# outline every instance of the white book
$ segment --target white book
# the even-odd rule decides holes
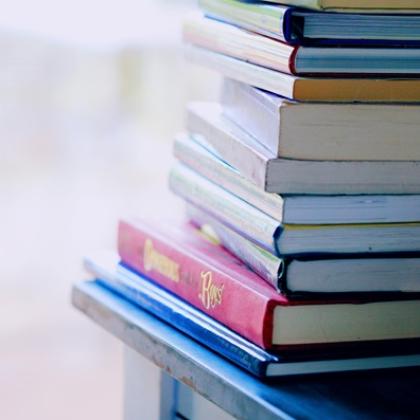
[[[234,167],[245,177],[262,189],[268,192],[284,194],[339,195],[379,194],[420,194],[420,161],[341,161],[311,160],[284,159],[280,158],[263,146],[252,136],[222,115],[222,109],[220,105],[215,103],[197,103],[189,104],[187,118],[187,129],[199,141],[203,139],[214,148],[225,161]]]
[[[420,254],[420,223],[402,223],[327,225],[293,225],[285,224],[269,216],[227,191],[208,180],[183,164],[179,163],[172,168],[169,179],[169,183],[172,191],[187,201],[208,212],[219,221],[264,249],[280,257],[306,257],[315,258],[327,256],[351,257],[356,255],[375,256],[382,254],[393,257],[397,253],[404,256]]]
[[[289,101],[281,97],[226,78],[222,89],[221,102],[224,115],[250,134],[278,157],[291,159],[314,160],[356,160],[389,161],[420,160],[420,106],[404,104],[305,104]]]
[[[280,222],[287,224],[334,224],[369,223],[420,222],[420,195],[360,195],[322,196],[300,195],[282,195],[271,193],[267,193],[246,178],[236,169],[222,160],[211,146],[203,141],[199,143],[187,134],[181,134],[176,137],[174,144],[174,154],[177,159],[201,175]]]
[[[386,258],[336,258],[332,257],[323,259],[283,259],[271,254],[220,222],[208,212],[204,211],[193,205],[187,204],[187,214],[189,219],[205,233],[221,243],[226,248],[240,259],[276,289],[287,295],[327,294],[344,293],[375,293],[378,299],[378,293],[388,294],[393,293],[405,293],[420,292],[420,258],[402,258],[398,257]]]

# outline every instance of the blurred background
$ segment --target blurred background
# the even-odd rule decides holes
[[[3,8],[0,18],[0,393],[0,419],[119,419],[122,414],[122,345],[70,307],[71,284],[88,277],[81,266],[82,256],[104,248],[115,248],[117,219],[125,215],[176,212],[183,206],[166,190],[166,177],[171,161],[171,143],[176,132],[182,130],[185,104],[190,99],[215,98],[219,81],[216,75],[199,68],[194,68],[184,61],[181,43],[181,22],[184,14],[195,6],[193,0],[107,0],[40,1],[16,0]]]

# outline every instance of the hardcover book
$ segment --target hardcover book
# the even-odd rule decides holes
[[[382,194],[420,194],[420,161],[331,161],[286,159],[280,158],[263,146],[252,136],[222,115],[222,108],[216,103],[192,103],[188,106],[187,119],[187,128],[197,142],[203,144],[207,143],[228,163],[237,169],[244,176],[265,191],[274,193],[289,194],[335,195]]]
[[[284,4],[299,7],[309,8],[319,10],[351,11],[357,9],[358,13],[366,12],[369,13],[379,10],[388,10],[393,13],[416,12],[420,9],[420,5],[418,0],[267,0],[267,2]]]
[[[375,104],[299,104],[239,82],[225,79],[222,90],[221,101],[223,114],[242,129],[250,134],[278,157],[283,158],[309,160],[318,160],[407,161],[420,160],[420,143],[417,138],[420,127],[420,121],[418,117],[420,110],[419,105]]]
[[[359,12],[351,13],[321,13],[288,6],[270,4],[264,2],[229,0],[200,0],[199,4],[206,15],[264,35],[294,44],[323,45],[348,44],[379,45],[419,45],[420,35],[419,27],[420,15],[420,9],[408,14],[398,13],[387,14],[377,10],[364,9],[369,13],[364,14]],[[366,2],[359,0],[359,5]]]
[[[268,91],[292,100],[303,102],[334,102],[351,103],[355,102],[374,103],[378,102],[389,103],[418,103],[420,96],[420,79],[412,78],[408,79],[374,78],[336,78],[326,77],[320,78],[298,77],[277,71],[195,46],[189,46],[186,50],[187,56],[192,62],[202,65],[219,72],[224,76]]]
[[[385,258],[381,257],[371,258],[364,256],[360,258],[339,258],[327,257],[323,259],[303,258],[280,258],[256,245],[220,222],[209,213],[189,204],[187,208],[188,218],[205,233],[216,240],[275,288],[286,295],[312,297],[319,294],[365,294],[370,293],[377,298],[381,294],[394,296],[399,293],[408,297],[413,297],[409,293],[420,293],[420,258],[399,257]]]
[[[118,236],[118,251],[123,263],[148,277],[153,281],[262,348],[300,348],[304,345],[320,345],[420,338],[420,300],[362,301],[350,300],[308,301],[290,300],[276,291],[229,252],[207,240],[189,225],[175,226],[160,220],[153,224],[139,221],[120,221]]]
[[[224,161],[208,143],[195,141],[193,137],[181,133],[175,139],[173,151],[176,158],[184,164],[199,174],[275,219],[285,224],[349,224],[372,223],[420,222],[420,195],[343,195],[339,196],[283,195],[267,193],[245,177],[236,169]]]
[[[313,352],[298,354],[285,352],[277,354],[268,352],[253,344],[170,293],[129,269],[123,265],[118,263],[116,256],[112,255],[108,257],[85,258],[85,267],[98,280],[88,283],[89,287],[104,293],[115,292],[140,308],[149,312],[242,368],[259,377],[270,377],[327,372],[347,371],[420,365],[420,356],[416,353],[417,347],[406,349],[383,349],[379,348],[357,352],[353,351],[331,352]]]
[[[223,223],[266,250],[281,257],[294,257],[334,255],[338,256],[367,254],[371,255],[388,253],[413,254],[420,254],[420,223],[349,224],[345,225],[289,225],[276,220],[227,191],[208,180],[182,164],[178,163],[171,170],[169,182],[173,192],[187,201],[207,211]]]
[[[183,30],[185,42],[198,46],[273,70],[294,75],[321,76],[331,75],[340,76],[374,76],[407,77],[420,76],[420,48],[403,48],[387,47],[377,48],[371,47],[366,55],[366,47],[319,47],[293,46],[272,38],[257,34],[220,21],[199,16],[191,16],[184,24]]]

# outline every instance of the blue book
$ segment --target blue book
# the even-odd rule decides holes
[[[357,12],[349,13],[323,12],[269,3],[261,1],[217,0],[200,0],[199,4],[205,15],[291,44],[308,45],[384,45],[419,46],[420,36],[420,15],[418,10],[411,10],[416,13],[403,13],[396,11],[392,13],[375,12],[376,8],[364,13]]]
[[[86,269],[97,278],[98,283],[125,298],[132,303],[156,316],[247,371],[258,377],[275,377],[279,376],[376,369],[416,366],[420,366],[420,354],[416,353],[417,347],[387,345],[387,349],[369,348],[360,351],[353,348],[349,351],[338,350],[334,352],[310,349],[310,353],[298,352],[285,352],[281,354],[271,354],[262,349],[215,321],[209,317],[155,284],[150,280],[132,271],[119,262],[117,257],[113,254],[92,258],[85,258],[85,265]]]

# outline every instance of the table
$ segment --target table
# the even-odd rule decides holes
[[[125,344],[125,420],[151,419],[153,414],[162,420],[173,419],[229,419],[233,417],[245,419],[280,419],[303,418],[343,419],[395,419],[420,417],[418,401],[420,397],[420,368],[385,371],[278,378],[274,381],[260,381],[170,326],[117,295],[93,282],[84,282],[74,285],[72,292],[72,301],[74,306]],[[155,378],[154,382],[145,383],[146,371],[153,372],[147,378]]]

